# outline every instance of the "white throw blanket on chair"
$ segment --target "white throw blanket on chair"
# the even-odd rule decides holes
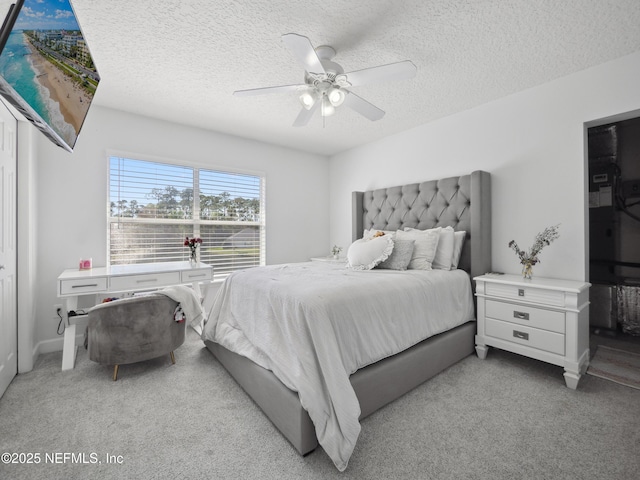
[[[157,291],[157,292],[167,296],[180,304],[185,315],[189,325],[194,326],[200,324],[204,317],[204,311],[199,299],[192,288],[182,285],[177,285],[175,286],[167,287]]]

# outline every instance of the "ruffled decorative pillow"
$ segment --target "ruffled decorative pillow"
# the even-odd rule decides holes
[[[372,269],[391,255],[394,247],[394,242],[390,235],[386,235],[369,239],[361,239],[357,240],[351,244],[347,252],[348,267],[354,270],[368,270]]]

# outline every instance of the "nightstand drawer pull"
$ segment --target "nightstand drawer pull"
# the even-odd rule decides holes
[[[525,312],[515,311],[513,313],[514,318],[520,319],[523,320],[529,320],[529,313]]]
[[[529,334],[524,332],[520,332],[515,330],[513,332],[513,336],[520,339],[527,340],[527,342],[529,338]]]

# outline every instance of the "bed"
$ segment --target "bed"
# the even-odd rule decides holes
[[[471,278],[489,271],[491,264],[490,174],[481,170],[467,175],[363,192],[354,192],[352,200],[353,240],[358,241],[365,231],[395,231],[413,228],[420,230],[449,226],[455,231],[466,232],[457,271],[444,272],[378,271],[356,272],[339,265],[314,265],[307,263],[260,267],[250,272],[230,276],[220,290],[202,334],[206,346],[263,411],[300,454],[305,455],[321,444],[339,470],[345,470],[359,432],[359,421],[474,352],[475,327]],[[341,320],[353,314],[355,325],[370,319],[373,327],[388,335],[397,351],[377,350],[362,340],[362,352],[341,347],[343,337],[349,336],[350,324]],[[450,288],[440,286],[436,278],[458,282],[472,306],[460,307],[460,314],[442,306]],[[434,292],[424,295],[401,282],[433,283]],[[400,297],[407,310],[399,309],[377,315],[386,305]],[[251,324],[236,319],[250,316],[261,304],[266,313]],[[386,298],[376,288],[378,278],[394,286]],[[371,296],[363,298],[355,287],[356,282],[362,283]],[[327,283],[339,284],[347,294],[341,295],[329,289]],[[239,305],[231,300],[234,293],[252,299]],[[421,333],[408,344],[406,336],[408,331]],[[295,364],[295,372],[289,373],[282,368],[286,363]],[[271,328],[271,317],[278,317],[281,325]],[[360,338],[367,331],[355,329],[354,338]],[[302,343],[292,346],[291,337],[302,338]],[[426,310],[431,319],[426,323],[420,318]],[[345,297],[359,297],[355,304],[349,304]],[[427,300],[433,307],[426,309],[420,305]],[[394,328],[386,328],[385,319],[394,323]],[[370,342],[377,343],[377,337],[372,336]]]

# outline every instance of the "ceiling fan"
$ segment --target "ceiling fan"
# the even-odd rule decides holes
[[[304,83],[242,90],[238,90],[232,93],[236,96],[247,96],[298,91],[303,108],[292,126],[303,126],[307,124],[315,112],[319,109],[323,117],[332,115],[337,107],[343,104],[372,121],[381,120],[385,112],[349,90],[350,87],[364,85],[370,83],[413,78],[416,73],[416,66],[409,60],[373,67],[346,73],[340,65],[331,60],[337,52],[330,46],[320,46],[314,49],[308,37],[292,33],[282,35],[282,40],[305,69]]]

